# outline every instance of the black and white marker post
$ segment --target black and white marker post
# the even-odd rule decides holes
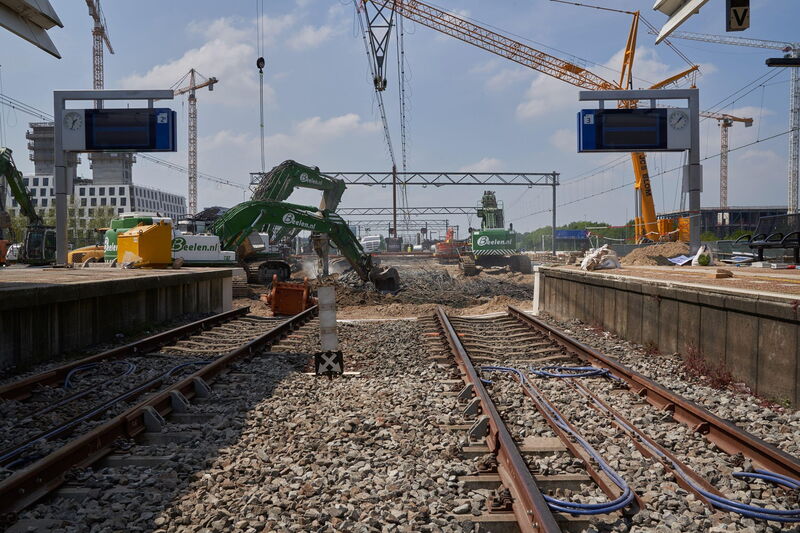
[[[321,351],[315,354],[315,375],[327,375],[331,380],[334,375],[342,375],[344,371],[343,356],[338,347],[338,341],[336,319],[335,287],[331,286],[323,286],[318,288],[318,299]]]

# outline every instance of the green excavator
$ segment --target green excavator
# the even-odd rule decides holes
[[[323,191],[323,195],[319,205],[319,210],[324,211],[335,212],[346,189],[345,181],[322,174],[318,167],[311,167],[292,160],[286,160],[262,175],[254,189],[251,199],[258,201],[274,201],[285,202],[297,188],[305,188]],[[271,225],[266,228],[265,232],[271,235],[274,241],[280,241],[286,238],[294,238],[301,230],[279,226]]]
[[[20,207],[21,214],[28,218],[29,222],[21,245],[18,262],[34,265],[44,265],[53,263],[55,259],[56,237],[55,228],[45,225],[41,216],[37,213],[30,196],[24,184],[22,173],[17,169],[12,157],[12,151],[7,148],[0,148],[0,178],[4,178],[14,199]],[[11,242],[6,236],[14,237],[11,230],[11,219],[3,204],[5,200],[5,191],[0,186],[0,266],[5,266],[7,250]]]
[[[315,242],[318,253],[327,262],[327,239],[330,239],[363,282],[371,281],[379,292],[396,292],[399,288],[399,276],[395,268],[380,268],[373,261],[372,256],[364,251],[357,238],[338,214],[323,209],[270,200],[263,201],[253,200],[238,204],[226,212],[215,221],[210,228],[210,232],[219,237],[222,250],[237,250],[246,243],[251,234],[264,232],[266,228],[273,227],[299,232],[305,230],[318,236]],[[274,274],[278,274],[278,280],[288,279],[288,275],[281,277],[286,272],[277,272],[277,266],[270,261],[264,261],[258,267],[258,276],[262,283],[271,281]]]

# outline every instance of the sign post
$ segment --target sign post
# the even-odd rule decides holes
[[[726,0],[726,30],[727,32],[747,30],[750,26],[750,0]]]
[[[579,151],[624,152],[675,151],[688,150],[688,165],[685,169],[686,188],[689,198],[690,217],[698,217],[700,213],[700,197],[702,190],[702,166],[700,162],[699,129],[699,89],[693,89],[626,90],[584,91],[579,92],[579,101],[599,101],[599,110],[583,110],[579,115]],[[650,109],[624,109],[604,110],[605,101],[634,101],[639,100],[650,101]],[[690,248],[694,252],[700,247],[700,223],[691,222],[690,227]],[[688,100],[687,108],[656,108],[657,100]],[[603,122],[596,122],[599,116]]]
[[[67,265],[67,196],[72,193],[75,176],[75,166],[67,164],[68,158],[67,153],[88,152],[112,152],[129,151],[133,152],[176,151],[175,140],[174,119],[172,115],[166,117],[167,123],[153,109],[155,100],[171,100],[174,96],[172,89],[162,90],[106,90],[54,91],[54,166],[56,213],[56,265]],[[126,101],[135,100],[147,100],[149,110],[153,111],[152,124],[140,121],[140,128],[130,118],[131,112],[142,115],[143,109],[110,110],[66,109],[67,101],[103,101],[108,100]],[[163,130],[168,126],[172,129],[168,133]],[[160,110],[162,115],[172,110]],[[90,111],[103,115],[86,114]],[[162,146],[158,146],[158,139],[162,140]],[[120,130],[124,135],[120,139]]]

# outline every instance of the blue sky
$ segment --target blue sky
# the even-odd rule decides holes
[[[559,189],[559,223],[587,218],[621,224],[633,216],[632,169],[618,154],[575,154],[574,114],[580,109],[576,88],[413,23],[406,22],[409,171],[470,170],[560,172],[563,184]],[[220,78],[214,92],[199,92],[199,170],[243,184],[259,169],[256,1],[105,1],[103,5],[115,54],[105,56],[106,88],[168,88],[193,66],[204,75]],[[290,158],[328,170],[389,170],[390,165],[352,2],[345,0],[269,0],[265,2],[267,168]],[[526,39],[527,44],[563,58],[573,56],[605,79],[615,79],[630,23],[630,16],[535,0],[464,1],[437,0],[436,5]],[[788,72],[767,69],[763,61],[772,51],[675,40],[676,46],[703,70],[698,80],[702,108],[756,118],[754,127],[733,126],[730,133],[733,148],[788,130]],[[64,58],[58,61],[7,32],[0,32],[2,93],[52,113],[52,90],[91,88],[91,20],[83,2],[52,2],[66,27],[49,32]],[[730,205],[785,205],[788,135],[733,151],[730,161]],[[800,4],[795,0],[752,0],[751,30],[733,35],[785,41],[800,40],[796,23],[800,18]],[[685,69],[685,62],[641,27],[635,72],[637,89]],[[548,189],[507,188],[496,189],[517,229],[532,229],[550,222]],[[704,206],[718,205],[719,130],[716,121],[706,120],[701,127],[705,179]],[[411,205],[475,205],[483,191],[480,187],[410,188],[408,194]],[[3,106],[1,133],[25,173],[31,171],[24,134],[31,117]],[[186,177],[142,159],[134,168],[134,181],[185,195]],[[712,0],[681,29],[717,34],[724,33],[723,0]],[[670,171],[654,177],[653,188],[658,211],[677,208],[680,172]],[[342,201],[345,206],[391,206],[391,190],[351,186]],[[199,205],[231,205],[242,200],[242,191],[200,180]],[[394,70],[396,50],[391,49],[389,87],[385,93],[395,150],[399,153],[398,86]],[[186,166],[186,97],[172,102],[179,115],[180,151],[163,157]],[[612,4],[619,9],[642,9],[643,16],[660,28],[666,17],[650,10],[652,1],[617,0]],[[649,159],[652,175],[680,166],[680,154],[653,154]],[[302,191],[291,198],[299,203],[317,203],[318,194]],[[747,88],[736,99],[727,97],[763,75],[776,77]],[[611,161],[619,163],[602,173],[595,170]],[[477,219],[455,218],[462,228]],[[89,175],[86,162],[78,172]]]

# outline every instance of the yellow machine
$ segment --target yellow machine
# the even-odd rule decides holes
[[[151,225],[142,225],[134,227],[118,236],[117,247],[117,260],[120,265],[129,265],[139,268],[157,268],[172,265],[172,224],[164,221]]]
[[[88,262],[103,262],[104,260],[105,247],[103,241],[103,237],[108,228],[98,228],[93,231],[98,233],[100,242],[94,245],[86,246],[78,248],[69,252],[67,256],[67,263],[71,265],[82,264]]]
[[[104,246],[100,244],[78,248],[69,252],[67,256],[67,264],[80,264],[88,261],[91,262],[102,262],[104,257]]]

